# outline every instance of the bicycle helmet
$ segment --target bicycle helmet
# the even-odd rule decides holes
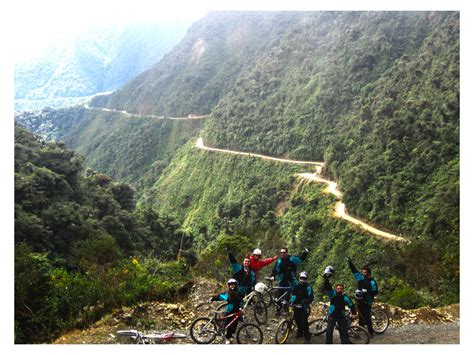
[[[330,277],[335,273],[335,268],[331,266],[327,266],[324,270],[323,272],[323,276]]]
[[[363,299],[364,293],[362,290],[358,289],[355,292],[355,298],[359,300]]]
[[[266,291],[267,287],[264,283],[260,282],[256,284],[254,288],[256,292],[262,293]]]
[[[227,281],[227,285],[229,285],[233,284],[238,285],[238,281],[232,278]]]
[[[260,249],[256,248],[257,249],[254,249],[253,253],[254,255],[258,255],[260,256],[262,255],[262,251]]]
[[[306,271],[302,271],[299,275],[299,281],[304,284],[305,283],[307,282],[308,277],[308,273]]]

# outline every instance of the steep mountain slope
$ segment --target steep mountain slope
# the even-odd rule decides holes
[[[213,13],[194,25],[180,44],[159,63],[114,94],[95,98],[92,105],[145,114],[169,115],[210,114],[203,130],[205,141],[212,146],[294,159],[326,161],[323,174],[339,183],[346,202],[359,217],[411,240],[411,244],[400,247],[381,243],[343,222],[331,218],[332,199],[321,193],[321,186],[293,181],[294,167],[256,161],[252,158],[219,156],[196,150],[193,140],[182,148],[151,189],[145,192],[140,203],[153,205],[161,213],[175,215],[186,228],[196,234],[196,250],[201,253],[196,270],[223,278],[226,249],[242,252],[258,244],[271,251],[284,242],[296,252],[302,246],[311,247],[312,253],[307,265],[314,271],[329,262],[344,270],[346,255],[357,256],[359,264],[377,260],[380,274],[384,276],[384,295],[396,303],[410,299],[416,304],[457,302],[459,298],[459,12],[302,12],[298,13]],[[116,149],[113,144],[101,145],[107,152],[99,152],[98,140],[81,139],[88,152],[104,159]],[[108,129],[107,119],[97,119],[97,126],[88,126],[88,137]],[[208,264],[209,258],[215,258],[214,266]]]
[[[15,67],[15,111],[38,109],[45,107],[57,107],[65,103],[71,104],[78,100],[84,101],[84,97],[93,95],[99,92],[112,91],[122,86],[129,80],[153,65],[183,37],[189,24],[185,23],[167,24],[142,23],[125,25],[110,25],[94,29],[76,36],[72,39],[60,40],[33,57],[22,59]]]
[[[193,25],[184,39],[176,48],[165,56],[161,62],[129,83],[124,88],[109,96],[104,96],[94,99],[91,105],[114,108],[142,114],[177,115],[186,115],[190,113],[208,114],[225,94],[235,86],[236,79],[257,62],[260,55],[272,47],[274,41],[278,41],[282,33],[301,15],[297,13],[231,13],[211,13]]]

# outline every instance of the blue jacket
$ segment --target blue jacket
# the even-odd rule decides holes
[[[339,295],[333,290],[327,278],[325,278],[324,290],[326,295],[329,297],[331,303],[328,312],[329,316],[333,316],[335,318],[345,318],[345,307],[350,308],[352,314],[356,314],[356,309],[350,297],[345,294]]]
[[[276,276],[279,281],[279,285],[282,287],[290,286],[295,287],[298,282],[296,276],[296,272],[297,266],[303,262],[307,256],[308,252],[304,251],[300,256],[286,256],[278,259],[274,267],[271,275]]]
[[[368,291],[364,294],[364,298],[358,302],[368,303],[368,305],[372,305],[374,298],[378,293],[378,286],[375,280],[371,277],[365,278],[358,270],[354,265],[350,259],[349,262],[349,266],[358,285],[359,290],[365,289]]]
[[[226,313],[229,314],[237,312],[240,306],[241,307],[242,306],[242,302],[243,296],[240,292],[235,292],[235,294],[229,294],[228,292],[224,292],[213,297],[212,296],[211,301],[227,301]]]
[[[314,295],[312,287],[310,286],[311,285],[298,283],[293,289],[291,295],[291,300],[290,298],[291,303],[303,305],[303,307],[307,312],[309,308],[314,299]]]

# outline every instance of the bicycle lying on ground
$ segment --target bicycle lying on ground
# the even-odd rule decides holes
[[[282,320],[278,326],[275,335],[275,340],[276,344],[285,344],[288,340],[290,335],[296,328],[296,321],[294,317],[294,313],[293,308],[302,308],[302,305],[294,304],[289,304],[289,313],[287,319]]]
[[[245,311],[249,305],[253,308],[253,315],[257,324],[262,325],[266,324],[268,317],[268,312],[267,307],[265,303],[262,298],[262,295],[265,290],[266,285],[262,283],[258,283],[252,291],[242,299],[243,307],[242,307]],[[227,303],[223,303],[216,308],[216,312],[224,313]]]
[[[368,332],[365,328],[358,325],[354,325],[351,317],[350,312],[346,312],[346,317],[348,324],[348,334],[350,343],[355,344],[368,344],[370,341],[370,336]],[[323,311],[326,315],[309,322],[309,329],[312,336],[316,336],[321,335],[326,332],[328,321],[329,316],[327,312],[328,308],[327,304],[323,304]],[[336,323],[335,329],[339,330]]]
[[[256,324],[246,323],[244,319],[244,312],[241,307],[237,312],[227,315],[221,313],[223,312],[213,311],[213,316],[207,317],[200,317],[193,321],[190,328],[190,335],[194,342],[200,344],[209,344],[213,342],[217,336],[224,337],[228,328],[241,318],[243,323],[236,329],[236,339],[239,344],[263,344],[263,332]],[[227,319],[231,319],[226,324]]]
[[[186,335],[181,333],[168,332],[160,334],[156,333],[152,333],[146,334],[133,329],[128,330],[118,330],[116,333],[121,336],[125,336],[130,337],[132,341],[136,344],[151,344],[170,343],[175,339],[179,339],[186,338]]]

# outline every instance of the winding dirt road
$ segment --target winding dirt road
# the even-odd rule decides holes
[[[337,187],[337,183],[332,181],[327,180],[320,177],[321,170],[324,165],[324,162],[304,161],[294,160],[277,158],[258,154],[215,148],[205,146],[202,138],[198,138],[196,145],[197,148],[205,150],[230,154],[257,157],[262,159],[294,164],[311,165],[315,166],[316,172],[314,173],[299,173],[295,175],[300,178],[308,181],[324,183],[328,185],[323,192],[332,194],[339,199],[334,206],[334,217],[343,219],[355,225],[381,239],[392,241],[407,242],[405,238],[380,230],[360,220],[353,217],[348,214],[344,203],[340,200],[342,197],[342,193]]]
[[[205,118],[209,116],[210,115],[205,115],[197,116],[199,115],[189,114],[188,116],[184,117],[173,117],[153,115],[143,115],[130,113],[126,111],[113,109],[103,108],[91,107],[86,103],[83,108],[90,110],[94,110],[104,112],[111,112],[120,113],[126,116],[131,117],[136,117],[151,118],[160,119],[181,120],[192,120]]]

